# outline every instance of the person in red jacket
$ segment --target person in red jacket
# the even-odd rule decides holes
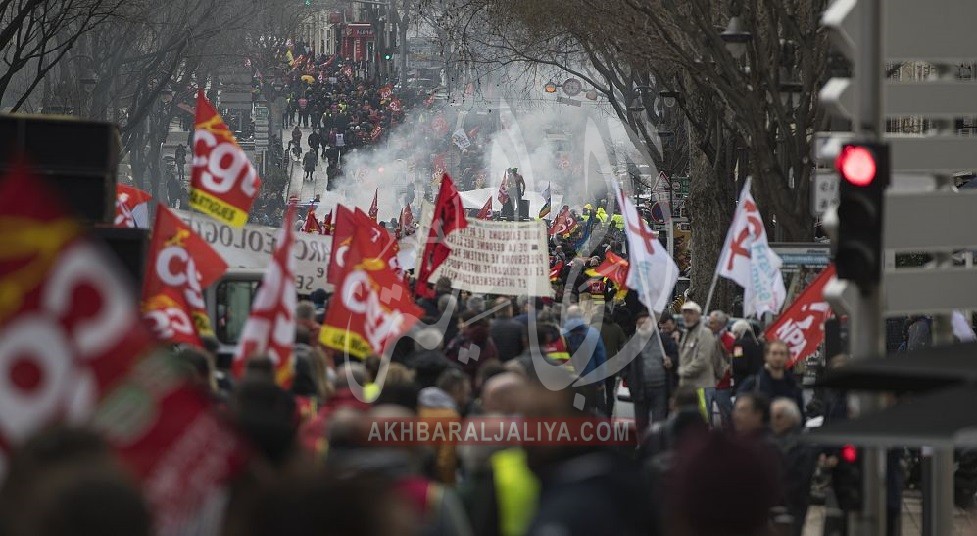
[[[729,365],[736,338],[727,328],[729,318],[727,314],[720,310],[715,310],[709,313],[708,326],[715,336],[721,352],[716,352],[716,356],[721,357],[721,363],[714,363],[714,369],[717,380],[715,395],[715,400],[718,407],[723,428],[729,427],[733,407],[732,400],[732,373]]]

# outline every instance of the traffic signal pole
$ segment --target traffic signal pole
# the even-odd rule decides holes
[[[884,126],[882,81],[884,66],[882,48],[882,0],[860,0],[862,35],[864,39],[857,50],[857,59],[854,63],[855,72],[854,80],[856,97],[855,124],[856,134],[866,141],[881,142],[884,134]],[[853,534],[868,536],[885,536],[886,497],[886,458],[884,449],[876,447],[865,448],[863,455],[862,492],[863,503],[862,510],[853,515]],[[883,328],[883,312],[879,284],[874,284],[860,289],[850,314],[850,350],[853,359],[862,359],[884,354],[886,349]],[[861,415],[877,411],[881,408],[879,394],[859,394],[855,402]]]

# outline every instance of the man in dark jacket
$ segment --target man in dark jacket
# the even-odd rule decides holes
[[[511,300],[506,297],[498,297],[495,302],[495,315],[490,326],[490,334],[498,350],[500,361],[505,362],[521,354],[523,350],[523,335],[524,327],[513,319],[513,306]]]
[[[801,412],[792,399],[778,398],[771,403],[771,426],[774,442],[782,454],[784,463],[782,477],[785,505],[792,518],[792,536],[799,536],[803,533],[809,502],[811,481],[817,462],[819,451],[813,446],[802,441],[804,429]]]
[[[757,374],[746,379],[737,390],[737,394],[752,393],[758,393],[763,395],[769,400],[782,397],[793,400],[801,410],[803,418],[804,403],[801,389],[786,368],[786,363],[790,356],[788,347],[783,341],[773,340],[767,343],[764,356],[765,362],[764,368]]]
[[[624,371],[634,406],[636,432],[640,435],[648,426],[650,422],[662,422],[667,416],[667,374],[664,364],[665,356],[657,333],[647,311],[637,313],[636,333],[623,349],[629,355],[637,350],[637,354]]]

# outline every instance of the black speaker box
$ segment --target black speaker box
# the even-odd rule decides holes
[[[42,176],[82,221],[91,224],[111,224],[114,218],[116,190],[116,175],[121,146],[118,130],[114,124],[107,122],[83,121],[70,118],[11,114],[0,114],[0,172],[5,172],[18,162],[26,163],[32,173]]]
[[[149,230],[137,228],[121,228],[102,226],[98,226],[92,229],[92,233],[97,240],[101,242],[114,257],[118,260],[118,264],[123,270],[134,294],[138,298],[141,294],[146,265],[149,241]]]

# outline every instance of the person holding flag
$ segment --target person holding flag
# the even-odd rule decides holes
[[[375,224],[378,220],[378,189],[376,189],[368,214]]]
[[[420,260],[420,264],[417,268],[417,279],[415,289],[415,294],[423,298],[431,298],[434,294],[432,289],[428,288],[428,280],[435,270],[439,266],[447,259],[451,249],[445,242],[445,238],[454,231],[466,228],[468,224],[464,211],[463,203],[460,195],[449,175],[445,173],[442,178],[439,192],[436,198],[433,218]]]
[[[538,215],[538,219],[543,219],[550,214],[551,210],[551,186],[552,185],[548,184],[545,190],[541,193],[544,200],[544,204],[541,208]]]
[[[769,246],[766,233],[757,204],[751,194],[751,179],[748,178],[743,186],[735,214],[723,246],[707,299],[707,308],[711,301],[712,295],[719,276],[732,280],[745,289],[743,308],[744,317],[754,315],[761,317],[766,313],[776,314],[786,301],[786,290],[781,272],[782,261]]]

